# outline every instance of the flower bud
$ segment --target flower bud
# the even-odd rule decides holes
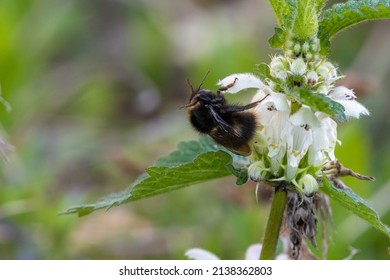
[[[316,71],[320,79],[327,83],[330,83],[336,80],[338,76],[337,72],[337,68],[331,63],[330,62],[326,62],[321,64],[317,67]]]
[[[261,161],[256,161],[249,166],[248,171],[248,176],[252,181],[256,181],[256,182],[264,180],[268,172],[268,171],[267,167],[266,169],[263,162]]]
[[[301,49],[301,45],[298,43],[294,45],[293,49],[296,54],[300,53]]]
[[[270,64],[270,69],[271,75],[278,78],[282,80],[285,80],[287,77],[287,71],[286,67],[287,63],[286,59],[280,56],[278,56],[273,58]]]
[[[318,191],[319,187],[317,180],[311,175],[310,174],[306,174],[299,180],[298,184],[303,187],[303,190],[305,194],[309,194],[308,195]]]
[[[300,57],[298,58],[293,60],[290,66],[290,70],[293,74],[301,76],[305,74],[307,68],[306,64],[302,58]]]
[[[309,71],[306,75],[308,83],[309,84],[313,86],[316,84],[317,84],[318,80],[318,76],[316,72],[314,71]]]
[[[330,86],[324,85],[320,85],[322,86],[318,87],[317,92],[322,94],[327,95],[331,88]]]
[[[309,51],[310,46],[308,42],[305,42],[302,46],[302,50],[305,54],[306,53]]]

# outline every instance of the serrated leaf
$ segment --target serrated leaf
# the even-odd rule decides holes
[[[201,136],[198,141],[192,140],[194,141],[187,141],[179,143],[177,149],[168,155],[163,157],[159,158],[155,164],[155,166],[175,167],[183,164],[191,162],[198,156],[203,153],[211,151],[216,151],[220,150],[218,146],[207,136]]]
[[[268,41],[270,46],[275,49],[278,49],[283,47],[287,39],[287,33],[285,29],[279,28],[275,28],[275,33]]]
[[[109,209],[114,206],[118,206],[125,203],[175,190],[191,185],[210,180],[227,176],[232,174],[232,166],[238,166],[237,169],[240,170],[240,163],[247,159],[237,155],[232,156],[227,152],[221,150],[207,137],[201,137],[199,141],[190,141],[180,143],[177,150],[159,160],[156,165],[146,169],[146,173],[140,176],[130,187],[119,193],[111,194],[96,203],[76,206],[68,209],[60,214],[68,214],[77,213],[80,217],[89,214],[99,209]],[[241,178],[238,182],[243,182]]]
[[[232,174],[236,176],[236,183],[237,185],[241,185],[245,184],[248,180],[248,170],[245,168],[237,168],[232,165],[228,165],[228,167]]]
[[[328,0],[318,0],[317,3],[317,11],[320,12],[321,12],[321,11],[325,5]]]
[[[318,12],[317,7],[318,5],[317,0],[301,0],[295,1],[294,8],[296,9],[294,21],[293,26],[293,32],[295,36],[301,39],[306,39],[312,36],[317,33],[318,29]]]
[[[390,18],[390,0],[362,0],[360,1],[350,1],[333,5],[332,7],[324,11],[323,18],[319,24],[319,33],[318,37],[321,43],[321,54],[326,55],[329,51],[330,41],[337,33],[346,28],[367,20],[384,19]]]
[[[324,173],[322,177],[323,183],[323,187],[319,189],[330,197],[330,198],[338,203],[345,208],[369,223],[374,227],[384,233],[390,238],[390,228],[380,220],[379,216],[373,208],[362,198],[356,194],[350,189],[342,189],[335,187],[333,183],[329,180]]]
[[[285,0],[269,0],[269,2],[273,10],[278,22],[280,25],[281,26],[285,25],[285,19],[291,12]]]
[[[255,67],[255,71],[257,75],[258,75],[261,80],[265,81],[271,77],[271,75],[269,65],[265,63],[260,63],[262,64],[256,64]]]
[[[344,112],[345,110],[343,106],[339,103],[334,101],[328,97],[323,94],[321,94],[303,89],[294,89],[286,93],[296,99],[299,103],[304,104],[310,107],[314,111],[319,111],[327,114],[335,118],[339,121],[342,122],[346,121],[346,116]]]

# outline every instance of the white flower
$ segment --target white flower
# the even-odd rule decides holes
[[[199,248],[193,248],[191,249],[190,249],[185,252],[185,256],[190,259],[197,260],[219,260],[219,258],[214,254],[206,250]]]
[[[262,248],[262,244],[258,243],[256,244],[250,245],[246,251],[245,258],[245,260],[259,260]]]
[[[353,91],[353,90],[347,88],[343,86],[339,86],[339,87],[334,88],[328,95],[330,98],[344,106],[345,110],[344,112],[347,117],[355,118],[359,118],[362,115],[369,115],[368,111],[363,105],[356,101],[356,97]]]
[[[286,181],[292,181],[295,177],[300,161],[305,155],[307,152],[309,147],[312,143],[313,139],[312,134],[312,130],[303,125],[304,126],[290,126],[290,131],[287,137],[287,162]]]
[[[320,123],[320,127],[313,127],[312,130],[313,142],[309,149],[308,161],[311,166],[320,166],[324,164],[328,160],[335,160],[334,150],[337,142],[337,123],[325,114],[318,112],[314,115],[316,115]]]
[[[219,260],[219,257],[212,253],[206,250],[198,248],[194,248],[186,251],[185,256],[190,259],[195,260]],[[255,243],[257,244],[250,245],[247,249],[245,255],[245,260],[259,260],[262,248],[262,244],[260,243]],[[286,260],[290,259],[285,251],[283,253],[277,256],[276,255],[276,260]]]
[[[290,113],[290,105],[285,95],[281,93],[270,92],[270,96],[268,97],[255,108],[256,115],[258,116],[258,120],[262,127],[261,131],[265,138],[267,149],[268,147],[268,155],[271,160],[271,173],[273,174],[277,173],[280,168],[281,163],[286,151],[286,134],[288,131],[287,127],[288,123],[287,123]],[[258,99],[265,95],[261,93],[257,93],[252,102],[261,99]]]

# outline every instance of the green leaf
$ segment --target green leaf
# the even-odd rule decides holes
[[[367,202],[362,198],[349,189],[342,189],[335,187],[324,173],[322,177],[323,183],[323,187],[319,189],[321,190],[326,194],[333,200],[337,202],[342,206],[353,213],[369,223],[374,227],[384,233],[390,238],[390,228],[380,220],[379,216]]]
[[[269,2],[273,10],[278,22],[281,25],[279,26],[284,26],[286,22],[285,23],[285,19],[289,14],[290,16],[291,12],[287,3],[285,0],[269,0]]]
[[[265,81],[270,78],[272,77],[270,71],[269,65],[265,63],[255,64],[255,69],[254,69],[256,73],[259,77],[261,80]]]
[[[245,184],[248,180],[248,169],[246,168],[238,168],[233,165],[228,165],[228,167],[232,174],[236,176],[237,179],[236,182],[237,185],[241,185]]]
[[[316,0],[300,0],[295,2],[294,6],[296,10],[295,15],[293,26],[293,32],[296,37],[300,39],[306,39],[312,36],[318,32],[318,9],[317,11],[318,1]]]
[[[279,28],[275,28],[275,33],[268,41],[271,47],[275,49],[278,49],[283,47],[287,39],[287,33],[285,29]]]
[[[344,112],[345,110],[343,106],[339,103],[334,101],[328,97],[323,94],[321,94],[303,89],[294,89],[286,93],[296,99],[300,103],[309,106],[314,111],[319,111],[327,114],[335,118],[339,121],[342,122],[346,121],[346,116]]]
[[[211,151],[217,151],[221,149],[207,136],[200,136],[199,141],[191,140],[193,141],[180,142],[177,149],[168,155],[163,157],[159,158],[155,164],[155,166],[175,167],[184,164],[191,162],[198,156],[203,153]]]
[[[362,0],[360,1],[350,1],[333,5],[332,7],[324,11],[323,19],[319,22],[319,33],[318,37],[321,42],[321,54],[326,55],[329,51],[330,41],[337,33],[346,28],[356,24],[367,20],[386,19],[390,18],[390,0]]]
[[[178,150],[159,160],[156,165],[146,169],[146,174],[141,175],[129,188],[119,193],[109,195],[96,203],[83,205],[72,207],[60,214],[68,214],[77,213],[80,217],[89,214],[99,209],[109,209],[114,206],[118,206],[122,204],[175,190],[191,185],[206,181],[231,175],[233,163],[233,157],[228,153],[218,149],[209,138],[201,138],[200,142],[194,141],[184,142],[180,144]],[[243,157],[237,156],[236,161]],[[238,182],[242,182],[243,178],[241,178]]]
[[[318,0],[317,3],[317,9],[318,13],[320,13],[322,9],[323,9],[325,5],[328,0]]]

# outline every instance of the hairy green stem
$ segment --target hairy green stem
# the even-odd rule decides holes
[[[260,256],[260,260],[274,260],[275,256],[276,247],[278,242],[280,230],[282,223],[283,219],[283,215],[287,199],[287,192],[285,186],[285,182],[276,187],[268,220],[264,237],[262,250]]]

